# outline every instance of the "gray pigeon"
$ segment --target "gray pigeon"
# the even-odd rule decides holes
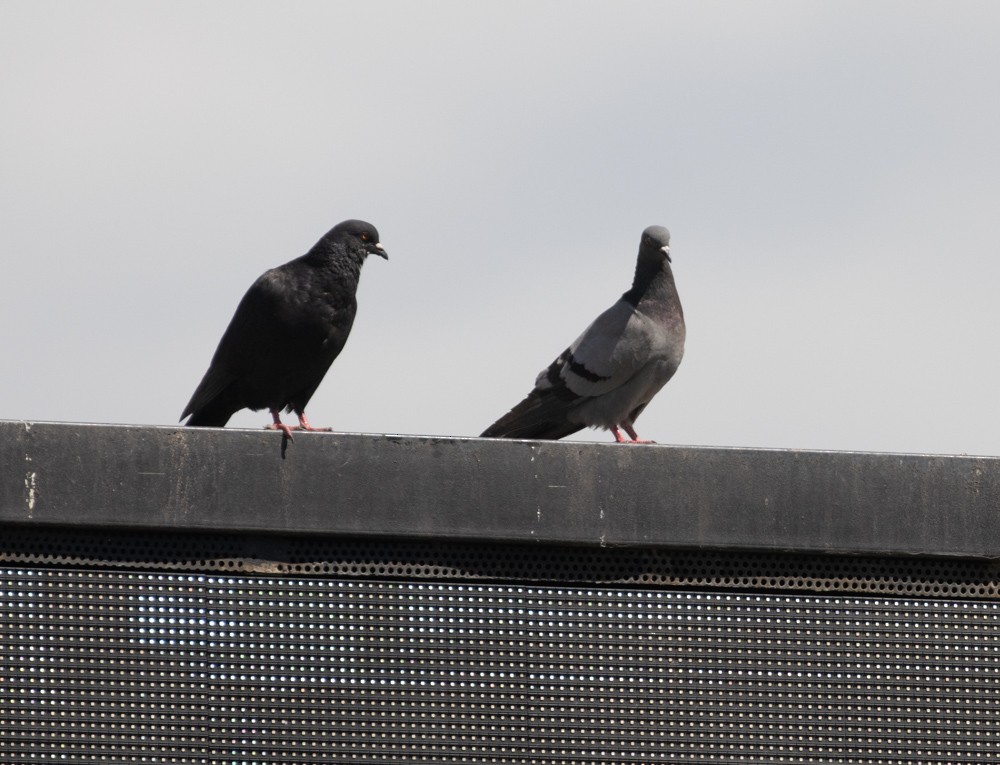
[[[245,294],[219,344],[208,369],[180,418],[190,416],[187,426],[223,427],[233,414],[242,408],[270,410],[273,422],[268,428],[280,430],[291,440],[291,427],[281,422],[280,410],[294,411],[300,421],[297,430],[330,430],[310,426],[304,410],[328,369],[343,348],[351,330],[357,309],[356,294],[361,268],[368,255],[375,254],[387,259],[376,228],[365,221],[347,220],[334,227],[305,255],[268,271],[258,278]]]
[[[661,226],[650,226],[642,233],[633,285],[616,303],[600,315],[567,350],[537,376],[535,387],[527,397],[485,431],[482,437],[537,439],[560,439],[588,426],[609,429],[619,443],[652,443],[638,440],[633,423],[657,392],[670,380],[681,362],[685,339],[685,323],[670,264],[668,230]],[[625,430],[627,440],[618,429]]]

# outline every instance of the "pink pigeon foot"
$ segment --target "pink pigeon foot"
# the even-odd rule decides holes
[[[635,430],[630,424],[626,423],[621,424],[630,438],[624,438],[617,427],[611,427],[612,433],[618,443],[637,444],[653,444],[657,442],[650,440],[643,440],[639,439]]]
[[[265,426],[266,429],[278,430],[282,432],[285,438],[286,438],[290,441],[294,441],[292,434],[292,428],[286,424],[281,422],[279,411],[271,409],[270,412],[273,419],[273,423]]]
[[[332,427],[314,427],[310,425],[303,410],[303,412],[297,414],[299,421],[299,425],[294,428],[295,430],[313,432],[332,432]]]

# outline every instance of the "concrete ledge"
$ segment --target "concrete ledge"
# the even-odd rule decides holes
[[[1000,557],[1000,458],[846,453],[519,441],[352,434],[300,434],[281,458],[281,436],[275,432],[0,421],[0,523],[186,530],[212,530],[538,542],[570,544],[979,557]]]

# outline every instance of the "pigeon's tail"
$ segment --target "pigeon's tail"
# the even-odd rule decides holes
[[[180,418],[182,419],[190,413],[191,417],[185,424],[189,426],[202,427],[224,427],[234,413],[242,408],[241,402],[234,400],[231,389],[227,389],[204,403],[197,402],[193,399]]]
[[[586,426],[566,419],[573,402],[569,402],[548,391],[542,393],[534,391],[482,433],[480,437],[495,438],[556,440],[582,430]]]
[[[192,415],[185,424],[186,426],[203,427],[224,427],[234,412],[218,407],[210,405],[192,414]]]
[[[515,424],[509,427],[503,427],[501,422],[496,423],[481,434],[481,437],[490,438],[557,440],[582,430],[585,426],[564,421],[560,422],[539,423],[532,427],[525,426],[519,427]]]

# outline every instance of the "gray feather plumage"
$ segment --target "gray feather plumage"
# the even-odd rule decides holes
[[[529,395],[483,433],[483,437],[558,439],[589,426],[611,430],[619,441],[621,427],[634,438],[634,421],[676,371],[684,354],[685,323],[672,272],[669,251],[669,232],[661,226],[650,226],[642,234],[633,285],[617,302],[605,311],[548,367],[539,374]]]

